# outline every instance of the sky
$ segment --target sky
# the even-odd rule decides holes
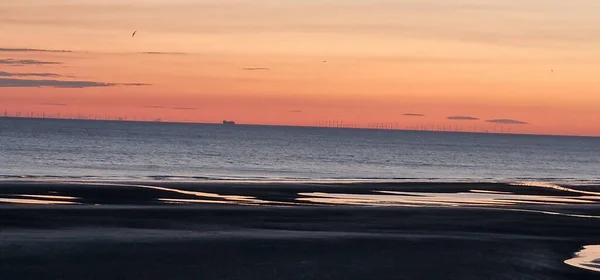
[[[562,1],[556,0],[360,0],[37,0],[2,0],[0,8],[0,111],[11,113],[101,117],[125,117],[129,119],[195,122],[219,122],[225,119],[251,124],[313,125],[327,121],[362,127],[384,122],[402,127],[456,128],[466,131],[499,130],[523,133],[600,136],[600,82],[600,1],[594,0]]]

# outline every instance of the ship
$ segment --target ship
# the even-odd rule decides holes
[[[230,120],[223,120],[223,124],[226,125],[235,125],[235,122]]]

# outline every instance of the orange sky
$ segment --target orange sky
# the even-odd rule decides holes
[[[309,125],[326,120],[361,126],[377,123],[394,123],[401,127],[430,126],[459,127],[464,130],[501,129],[525,133],[599,135],[600,73],[600,1],[579,0],[576,5],[556,0],[459,0],[453,1],[415,0],[279,1],[256,0],[136,0],[3,0],[0,5],[0,111],[69,116],[113,117],[122,116],[132,119],[209,122],[233,119],[239,123]],[[525,125],[493,124],[484,120],[509,119],[529,123]],[[448,116],[470,116],[480,119],[471,121],[448,120]],[[47,50],[67,50],[71,52],[51,52]],[[138,29],[134,39],[129,35]],[[425,115],[409,117],[408,113]]]

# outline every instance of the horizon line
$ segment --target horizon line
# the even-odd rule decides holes
[[[369,130],[378,131],[392,131],[415,132],[446,133],[482,134],[503,135],[528,136],[542,136],[567,137],[600,138],[600,135],[586,135],[564,134],[542,134],[538,133],[510,132],[490,132],[468,131],[435,130],[421,129],[395,128],[377,128],[356,126],[346,127],[307,125],[275,124],[249,123],[240,123],[236,122],[234,126],[252,126],[275,127],[287,127],[310,128],[335,129]],[[12,116],[0,115],[0,119],[23,119],[46,120],[60,120],[83,121],[94,121],[117,122],[161,123],[172,124],[186,124],[209,125],[223,125],[222,121],[214,122],[184,121],[174,121],[158,119],[156,120],[141,120],[124,118],[120,119],[71,118],[50,116],[46,117],[30,116]]]

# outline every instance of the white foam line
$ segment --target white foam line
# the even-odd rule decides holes
[[[600,272],[600,245],[589,245],[584,247],[581,251],[575,253],[575,257],[564,261],[564,263],[576,267],[584,269],[593,271]]]

